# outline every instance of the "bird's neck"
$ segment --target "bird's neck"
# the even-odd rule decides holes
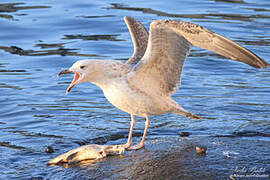
[[[117,78],[124,76],[128,71],[128,66],[127,66],[119,61],[109,60],[101,60],[94,62],[93,66],[92,71],[89,76],[88,81],[96,85],[102,89],[110,85],[112,81],[113,81]]]

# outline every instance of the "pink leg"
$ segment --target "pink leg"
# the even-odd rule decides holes
[[[138,144],[130,147],[129,149],[132,150],[130,149],[134,150],[137,150],[143,147],[144,147],[146,135],[147,133],[148,127],[150,123],[150,119],[148,115],[147,114],[145,115],[146,119],[145,124],[145,128],[143,136],[141,142]]]
[[[133,129],[135,124],[135,120],[134,115],[131,114],[131,116],[130,129],[127,143],[124,145],[126,149],[130,147],[131,145],[132,140],[131,142],[131,140],[133,132]]]

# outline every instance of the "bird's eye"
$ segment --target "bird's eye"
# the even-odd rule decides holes
[[[80,66],[81,69],[84,69],[86,67],[84,66]]]

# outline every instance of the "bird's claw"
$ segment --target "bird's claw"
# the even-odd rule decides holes
[[[129,150],[138,150],[144,147],[144,143],[139,143],[139,144],[132,146],[126,149]]]

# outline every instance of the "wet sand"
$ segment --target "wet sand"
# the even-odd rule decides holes
[[[72,166],[72,168],[62,169],[62,167],[53,167],[60,168],[65,174],[74,170],[78,171],[73,178],[90,179],[103,179],[107,178],[112,179],[230,179],[242,177],[249,177],[253,176],[262,179],[267,179],[270,174],[268,165],[270,162],[270,157],[269,150],[270,142],[265,140],[255,141],[247,137],[202,137],[204,136],[190,137],[171,136],[167,137],[156,138],[148,141],[146,148],[136,151],[126,151],[123,155],[117,156],[112,156],[96,161],[83,161],[80,166]],[[195,148],[197,146],[208,147],[205,155],[198,154]]]

